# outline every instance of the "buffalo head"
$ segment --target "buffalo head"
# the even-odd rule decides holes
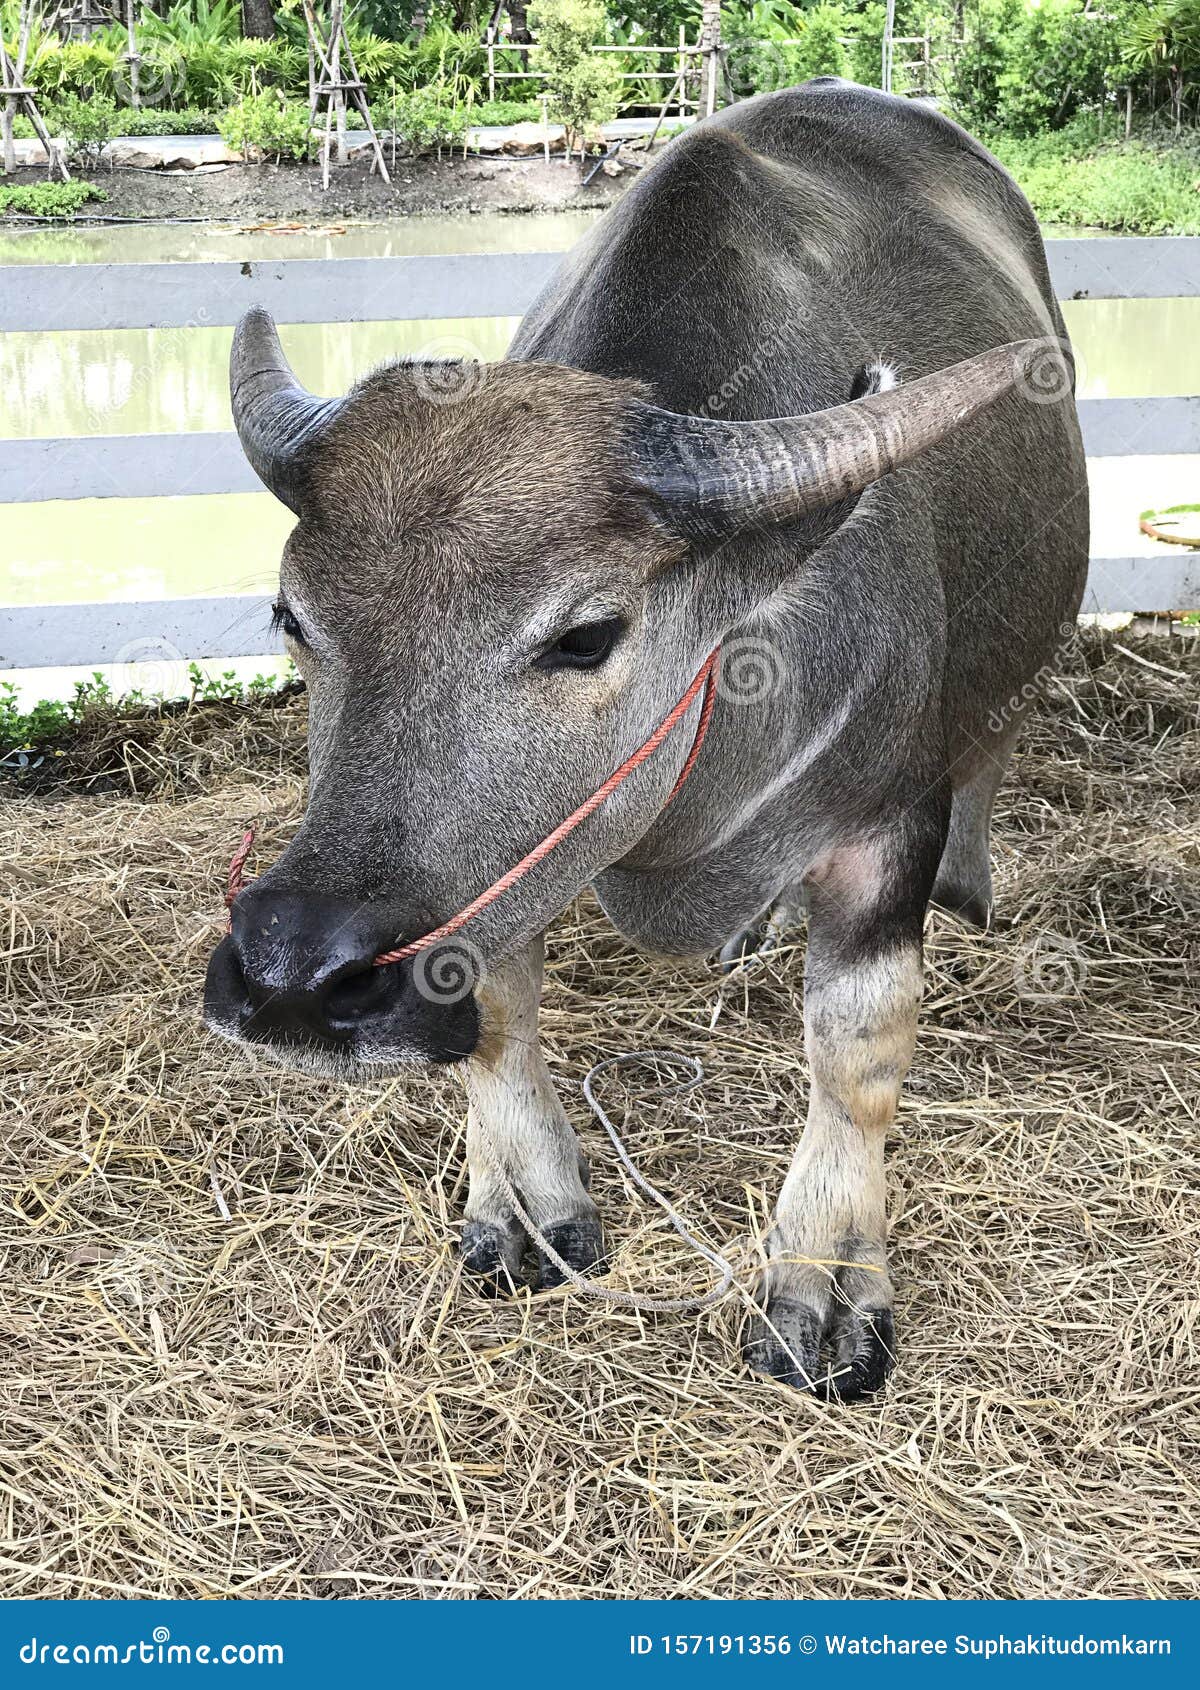
[[[436,926],[470,902],[588,796],[669,711],[714,645],[844,520],[864,488],[941,439],[1011,388],[1021,375],[1021,348],[1001,348],[912,383],[808,415],[757,422],[714,421],[659,409],[638,384],[533,361],[471,367],[400,363],[375,372],[340,400],[315,399],[291,375],[268,314],[252,310],[234,336],[231,377],[234,418],[249,463],[298,519],[283,551],[277,617],[310,696],[310,792],[303,824],[281,859],[234,900],[231,931],[211,960],[204,1007],[214,1029],[313,1066],[388,1068],[409,1060],[450,1061],[472,1053],[489,1009],[481,972],[542,930],[599,871],[629,855],[658,818],[690,744],[695,717],[556,852],[451,943],[379,968],[373,958]]]

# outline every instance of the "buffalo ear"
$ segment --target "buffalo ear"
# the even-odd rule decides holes
[[[342,400],[319,399],[308,393],[296,380],[282,350],[271,314],[256,306],[242,317],[234,334],[230,361],[230,388],[233,419],[243,450],[252,468],[272,493],[298,515],[304,469],[315,446],[343,404]]]
[[[1043,343],[1019,342],[999,347],[902,386],[889,388],[817,413],[761,421],[733,422],[676,414],[636,400],[631,404],[625,451],[638,487],[653,497],[686,534],[714,537],[789,523],[850,498],[971,422],[977,415],[1027,379],[1028,369]]]

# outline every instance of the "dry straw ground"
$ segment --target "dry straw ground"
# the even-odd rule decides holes
[[[462,1282],[453,1253],[463,1198],[463,1107],[455,1082],[413,1079],[355,1090],[246,1067],[200,1030],[196,1004],[227,856],[247,815],[269,816],[262,851],[275,851],[301,807],[302,702],[269,711],[222,707],[99,737],[72,766],[109,769],[111,790],[16,797],[3,812],[12,899],[7,931],[0,1298],[0,1571],[6,1596],[1195,1596],[1200,1594],[1200,1377],[1197,1372],[1200,1049],[1200,641],[1140,643],[1137,661],[1093,637],[1054,683],[1002,803],[996,841],[1002,928],[985,938],[931,925],[929,990],[917,1061],[890,1152],[901,1365],[882,1401],[849,1410],[821,1405],[743,1372],[735,1301],[694,1320],[618,1313],[569,1293],[489,1303]],[[744,1279],[804,1112],[798,954],[740,983],[710,1037],[715,972],[636,956],[586,904],[554,934],[543,1024],[549,1060],[589,1151],[623,1283],[680,1291],[706,1274],[620,1175],[579,1101],[578,1078],[598,1054],[663,1042],[704,1057],[702,1093],[633,1111],[633,1152],[701,1233],[737,1258]]]

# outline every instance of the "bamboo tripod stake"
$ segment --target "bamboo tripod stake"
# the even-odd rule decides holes
[[[140,74],[141,58],[137,50],[137,43],[135,29],[135,0],[127,0],[126,9],[126,25],[128,44],[126,59],[129,70],[129,90],[130,104],[135,110],[141,107]]]
[[[41,9],[34,0],[21,0],[17,48],[14,60],[0,39],[0,125],[4,174],[12,174],[17,169],[13,127],[15,117],[23,111],[46,152],[50,173],[65,182],[70,180],[69,171],[37,108],[35,91],[24,82],[35,12],[41,20]],[[60,8],[56,6],[46,27],[52,27]]]
[[[326,106],[322,155],[322,180],[324,189],[328,190],[330,175],[330,154],[336,122],[337,163],[347,163],[346,120],[347,96],[362,116],[373,151],[372,170],[379,173],[385,183],[391,183],[381,144],[371,117],[363,83],[358,73],[346,28],[344,0],[331,0],[328,26],[324,31],[317,19],[312,0],[302,0],[308,35],[310,71],[310,126],[315,129],[321,102]]]

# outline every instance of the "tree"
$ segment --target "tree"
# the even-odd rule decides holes
[[[719,94],[720,66],[718,52],[721,42],[721,15],[720,0],[702,0],[699,44],[704,55],[703,64],[701,114],[710,114],[715,108]]]
[[[841,37],[849,31],[849,19],[840,6],[821,2],[806,13],[798,47],[793,50],[792,71],[798,81],[821,75],[844,75],[846,68],[846,56]]]
[[[1131,68],[1148,76],[1152,84],[1159,75],[1165,76],[1175,116],[1176,130],[1181,126],[1183,97],[1187,87],[1200,73],[1200,0],[1151,0],[1134,12],[1126,26],[1125,60]]]
[[[245,38],[270,39],[276,34],[276,0],[240,0],[241,18],[241,33]]]
[[[568,147],[585,142],[588,131],[615,116],[619,103],[621,79],[611,56],[590,51],[605,33],[606,15],[600,0],[537,0],[529,9],[531,23],[542,50],[539,63],[547,88],[551,113],[566,126]]]

